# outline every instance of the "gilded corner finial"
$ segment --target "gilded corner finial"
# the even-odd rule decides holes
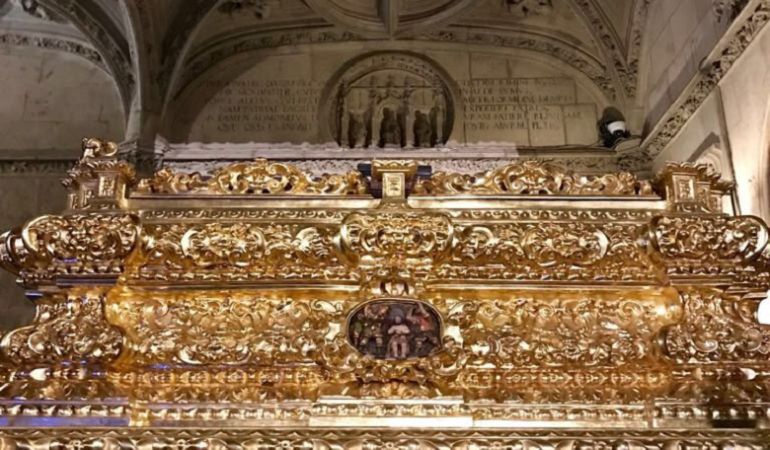
[[[96,138],[83,138],[82,143],[82,156],[70,171],[62,182],[69,192],[68,210],[76,210],[97,209],[101,210],[120,209],[124,207],[128,187],[135,182],[136,175],[135,168],[128,162],[117,160],[118,147],[116,143]]]
[[[97,138],[83,138],[82,143],[82,152],[81,159],[112,158],[117,155],[118,145],[114,142],[104,140]]]
[[[734,183],[722,179],[711,165],[693,163],[689,162],[668,162],[653,180],[653,184],[667,200],[670,211],[684,213],[700,212],[705,213],[722,213],[722,198],[734,188]]]

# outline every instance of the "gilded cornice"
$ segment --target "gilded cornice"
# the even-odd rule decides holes
[[[632,174],[628,172],[598,176],[581,176],[554,163],[529,160],[509,164],[499,168],[476,174],[455,174],[440,172],[432,175],[430,179],[418,181],[414,191],[416,195],[501,194],[518,195],[569,195],[581,196],[585,195],[604,196],[654,196],[650,182],[640,181]]]
[[[355,195],[367,194],[367,184],[359,172],[351,172],[341,175],[323,175],[318,178],[302,172],[292,165],[272,162],[261,158],[252,162],[231,164],[218,170],[211,176],[204,178],[200,173],[176,173],[170,169],[162,169],[154,174],[152,178],[141,180],[134,192],[141,194],[175,194],[184,193],[206,195]]]

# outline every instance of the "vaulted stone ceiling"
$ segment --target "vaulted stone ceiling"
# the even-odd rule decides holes
[[[595,85],[602,104],[622,109],[635,133],[642,133],[649,109],[644,84],[640,80],[640,61],[647,13],[653,0],[0,0],[0,21],[6,42],[66,51],[82,57],[103,68],[114,79],[123,107],[125,126],[123,140],[136,142],[138,147],[149,148],[176,118],[168,113],[180,107],[175,103],[189,86],[205,74],[218,70],[222,62],[259,49],[281,48],[290,53],[296,45],[380,42],[382,48],[415,49],[422,43],[452,44],[458,46],[507,49],[546,56]]]

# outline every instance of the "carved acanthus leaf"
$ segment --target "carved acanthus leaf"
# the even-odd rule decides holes
[[[108,324],[104,316],[104,297],[100,292],[92,291],[72,292],[68,295],[45,298],[37,302],[37,313],[33,324],[13,331],[4,336],[0,345],[5,356],[18,365],[41,363],[106,363],[116,358],[122,346],[123,337],[120,331]]]
[[[665,331],[665,353],[678,362],[684,363],[701,362],[766,360],[770,354],[770,329],[759,324],[756,319],[757,301],[745,300],[717,289],[702,289],[690,288],[681,293],[681,297],[684,310],[683,321]]]
[[[140,180],[136,193],[149,194],[189,193],[208,195],[365,195],[368,191],[366,181],[359,172],[349,172],[345,174],[326,174],[319,177],[315,177],[302,171],[291,165],[260,159],[247,163],[236,163],[220,169],[210,177],[205,177],[197,173],[187,174],[177,173],[169,169],[159,170],[152,178]]]
[[[0,261],[20,274],[25,283],[32,284],[42,281],[51,281],[58,277],[73,277],[84,276],[115,277],[122,273],[125,261],[138,239],[139,234],[138,219],[131,215],[86,214],[66,216],[42,216],[29,222],[18,234],[10,233],[5,235]]]
[[[652,220],[651,237],[654,248],[665,258],[672,260],[694,260],[701,264],[705,261],[712,262],[721,261],[730,264],[737,262],[747,262],[759,254],[768,243],[768,229],[759,219],[750,216],[732,217],[718,216],[700,217],[663,216]]]
[[[473,175],[441,172],[434,174],[430,179],[418,181],[413,192],[418,195],[441,195],[464,194],[479,195],[500,194],[523,195],[581,195],[604,196],[652,196],[653,192],[648,182],[638,180],[632,173],[624,172],[599,176],[580,176],[554,163],[532,160],[523,160],[495,169]]]

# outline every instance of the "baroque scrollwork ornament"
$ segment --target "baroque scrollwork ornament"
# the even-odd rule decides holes
[[[209,178],[196,173],[190,174],[176,173],[170,169],[161,169],[152,178],[140,180],[136,192],[150,194],[163,194],[186,193],[210,195],[352,195],[367,193],[367,184],[359,172],[351,172],[341,175],[336,174],[313,177],[290,165],[259,159],[249,163],[236,163],[219,170]]]
[[[87,139],[83,157],[70,174],[70,205],[63,214],[39,217],[0,238],[0,265],[17,274],[38,309],[34,323],[6,334],[0,343],[0,425],[0,442],[8,446],[51,448],[182,446],[242,448],[564,448],[765,448],[770,414],[770,331],[756,321],[757,308],[770,286],[767,227],[759,218],[721,214],[721,199],[731,187],[701,165],[670,164],[651,182],[626,174],[580,175],[547,162],[521,161],[475,175],[439,173],[425,179],[416,160],[373,161],[370,172],[318,177],[288,164],[263,160],[230,165],[209,176],[161,171],[137,184],[114,143]]]
[[[2,253],[3,259],[12,270],[17,272],[25,283],[50,282],[58,278],[83,277],[109,278],[113,279],[122,273],[126,259],[134,248],[139,236],[138,220],[135,216],[123,214],[78,214],[66,216],[42,216],[29,222],[19,233],[10,233],[5,235],[5,247]]]
[[[76,290],[65,296],[54,295],[37,301],[37,315],[32,325],[20,328],[5,335],[0,343],[0,348],[6,358],[18,365],[47,363],[52,364],[63,362],[105,364],[116,358],[122,347],[122,333],[106,321],[104,315],[104,294],[91,290]]]
[[[421,180],[416,186],[415,195],[446,195],[469,194],[473,195],[494,194],[533,195],[586,195],[609,196],[645,196],[654,195],[650,183],[638,180],[631,173],[623,172],[601,176],[580,176],[556,164],[535,160],[525,160],[475,175],[439,172],[427,180]]]

